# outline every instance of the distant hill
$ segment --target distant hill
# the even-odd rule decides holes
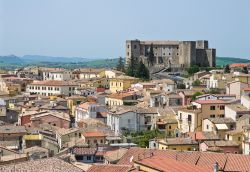
[[[10,55],[8,56],[0,56],[0,64],[22,64],[23,62],[20,58],[14,55]]]
[[[250,60],[246,59],[237,58],[229,57],[217,57],[216,60],[216,66],[224,66],[228,64],[237,63],[250,63]]]
[[[74,57],[56,57],[50,56],[34,55],[26,55],[22,57],[19,58],[22,60],[26,63],[30,63],[45,62],[54,62],[67,63],[71,63],[84,62],[92,60],[90,58]]]

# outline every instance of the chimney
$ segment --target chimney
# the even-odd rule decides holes
[[[218,172],[219,169],[218,162],[215,162],[214,167],[214,172]]]

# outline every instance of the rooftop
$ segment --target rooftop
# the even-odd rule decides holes
[[[121,99],[121,100],[127,97],[132,96],[135,94],[133,93],[116,93],[112,94],[106,97],[116,99]]]
[[[226,140],[221,140],[217,141],[205,141],[204,143],[210,147],[220,147],[235,146],[239,146],[239,144],[237,142],[229,140],[225,141]]]
[[[98,131],[95,131],[91,132],[84,132],[83,135],[85,137],[106,137],[106,135],[102,132]]]
[[[96,151],[97,153],[97,148],[82,147],[76,147],[74,148],[73,149],[73,154],[80,155],[95,155]]]
[[[226,102],[222,100],[196,100],[195,102],[199,104],[225,104]]]
[[[215,124],[226,124],[235,123],[235,121],[231,118],[208,118],[209,120]]]
[[[53,171],[62,172],[68,171],[75,172],[82,172],[84,171],[75,166],[60,159],[54,158],[44,158],[46,159],[33,160],[24,162],[5,165],[0,166],[0,171],[10,172],[11,171],[16,171],[35,172],[49,172]]]
[[[27,132],[25,128],[25,126],[21,126],[7,125],[2,125],[4,126],[0,126],[0,133],[6,133],[7,135],[7,133],[11,134],[12,133],[26,133]]]
[[[195,141],[194,141],[189,137],[187,138],[167,138],[166,141],[160,141],[160,143],[167,145],[196,145],[197,143],[197,145],[199,144]]]
[[[143,157],[147,157],[151,154],[158,155],[168,158],[174,159],[178,161],[185,162],[191,164],[196,165],[207,168],[213,169],[215,161],[216,163],[217,161],[219,165],[219,169],[222,171],[249,171],[250,169],[250,155],[234,154],[228,153],[226,154],[210,152],[195,152],[197,151],[191,152],[182,152],[170,150],[157,150],[153,149],[137,148],[130,148],[127,152],[118,162],[118,164],[123,165],[130,165],[134,164],[130,160],[133,155],[133,161],[137,161]]]
[[[33,85],[48,86],[77,86],[78,84],[72,82],[66,81],[49,80],[48,80],[44,80],[46,81],[34,81],[34,82],[29,84],[29,85]]]
[[[151,168],[156,169],[163,172],[184,172],[182,171],[189,172],[212,172],[213,170],[209,168],[205,167],[198,166],[194,164],[190,164],[185,162],[177,161],[177,160],[161,156],[154,156],[140,160],[134,162],[137,164],[142,164],[140,165],[145,166]]]
[[[100,164],[96,165],[98,164],[92,166],[86,171],[89,172],[129,172],[132,167],[127,165],[114,165],[110,164],[108,165]]]
[[[238,103],[239,104],[229,104],[225,106],[227,107],[234,111],[239,112],[246,113],[250,113],[250,110],[242,105]]]

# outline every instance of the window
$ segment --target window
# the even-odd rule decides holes
[[[220,118],[224,118],[226,116],[224,114],[220,114],[219,116]]]
[[[94,140],[94,143],[97,143],[97,140]]]
[[[128,121],[129,125],[131,121],[129,118]]]
[[[101,138],[100,142],[103,143],[103,140]]]
[[[191,151],[191,148],[188,148],[188,151]]]
[[[241,141],[241,137],[238,137],[238,141]]]
[[[213,114],[209,116],[211,117],[209,118],[215,118],[215,115]]]
[[[134,49],[138,48],[137,47],[137,45],[134,45]]]
[[[209,125],[206,125],[206,128],[209,129]]]
[[[171,129],[171,125],[170,124],[169,129]]]
[[[192,120],[192,116],[190,115],[188,115],[188,122],[191,122]]]
[[[223,106],[224,105],[220,106],[220,110],[224,110],[226,108]]]
[[[176,148],[171,148],[174,150],[176,150]]]
[[[180,116],[180,120],[182,120],[182,113],[180,113],[179,116]]]
[[[127,49],[128,48],[131,46],[127,45]]]
[[[177,53],[177,57],[179,54],[180,53]]]
[[[91,160],[91,156],[87,156],[87,160]]]
[[[171,55],[171,53],[168,54]]]
[[[215,110],[215,106],[210,106],[210,110]]]

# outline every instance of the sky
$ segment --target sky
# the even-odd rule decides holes
[[[217,49],[217,56],[235,57],[242,58],[250,58],[250,0],[0,0],[0,55],[8,55],[12,54],[20,56],[29,54],[38,55],[76,57],[115,58],[119,56],[125,56],[125,41],[130,39],[151,40],[197,40],[204,39],[209,41],[209,46]]]

